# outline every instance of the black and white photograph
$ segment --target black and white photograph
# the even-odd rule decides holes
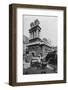
[[[55,73],[59,72],[57,70],[58,55],[57,44],[58,35],[57,37],[58,30],[57,25],[58,25],[57,22],[58,18],[57,20],[57,16],[40,15],[22,15],[23,21],[22,20],[23,24],[23,32],[22,30],[23,34],[23,59],[22,57],[23,63],[23,75],[41,74],[48,74]]]
[[[50,6],[33,5],[21,4],[11,4],[9,10],[10,11],[9,18],[10,19],[9,26],[10,30],[9,35],[10,36],[9,39],[10,43],[9,44],[10,48],[9,52],[10,50],[9,58],[10,56],[9,65],[10,63],[9,72],[9,84],[14,86],[21,85],[19,86],[26,85],[34,85],[59,83],[65,83],[66,81],[66,7]]]

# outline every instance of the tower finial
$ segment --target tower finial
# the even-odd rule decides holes
[[[34,23],[32,21],[30,24],[31,29],[33,26],[34,28]]]
[[[39,25],[40,23],[38,19],[37,19],[34,21],[35,25]]]

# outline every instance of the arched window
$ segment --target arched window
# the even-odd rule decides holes
[[[36,56],[36,52],[35,51],[31,51],[32,56],[35,57]]]

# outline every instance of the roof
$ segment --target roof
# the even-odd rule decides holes
[[[29,43],[28,42],[27,46],[39,45],[42,46],[40,45],[44,45],[51,48],[52,46],[47,45],[45,42],[41,41],[37,41]]]
[[[44,44],[42,42],[38,41],[34,42],[32,42],[27,44],[27,46],[33,45],[37,45],[38,44],[39,45]]]

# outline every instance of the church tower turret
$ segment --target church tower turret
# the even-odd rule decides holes
[[[30,41],[29,39],[30,42],[35,41],[40,39],[40,31],[41,29],[39,25],[40,23],[38,19],[35,20],[35,21],[30,24],[31,29],[30,27],[29,31],[30,35]]]

